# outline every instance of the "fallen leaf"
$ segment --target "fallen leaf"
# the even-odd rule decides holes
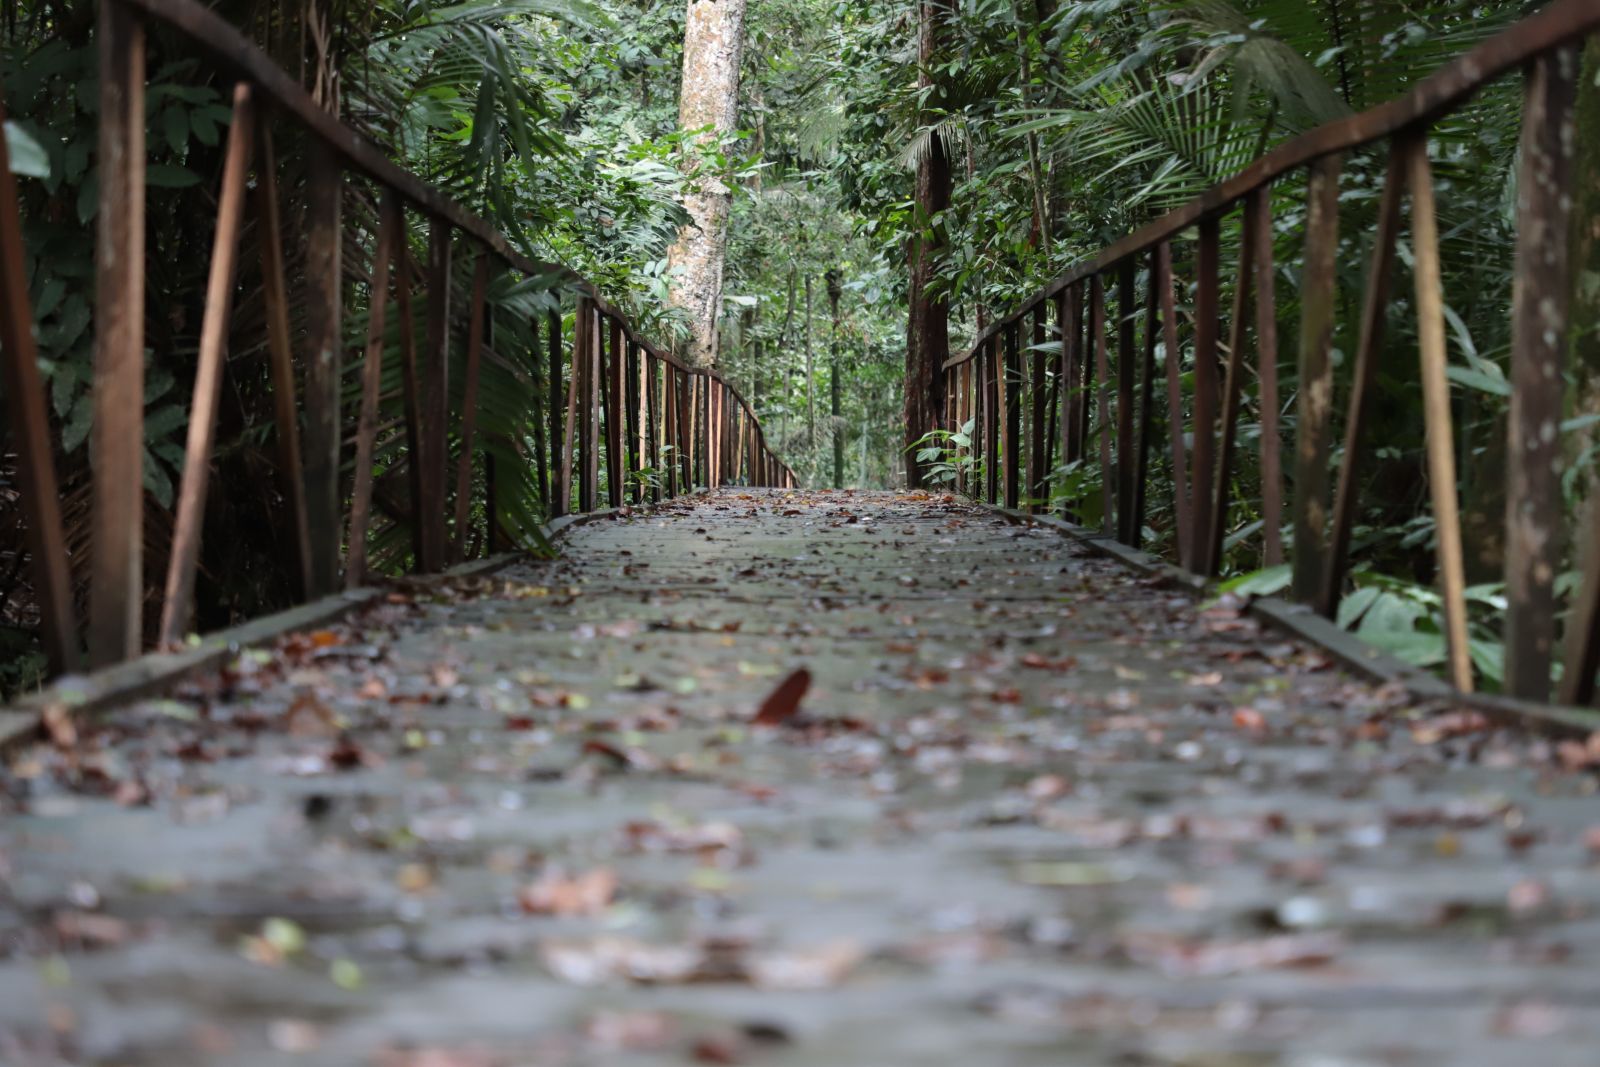
[[[56,747],[65,750],[71,749],[77,745],[78,736],[70,709],[62,703],[51,703],[41,713],[41,724],[50,740]]]
[[[1265,731],[1266,727],[1265,719],[1259,711],[1253,708],[1239,707],[1233,713],[1233,722],[1236,727],[1252,733],[1259,733]]]
[[[763,702],[753,722],[761,726],[778,726],[789,720],[798,712],[800,704],[811,684],[811,675],[808,669],[800,668],[789,674]]]
[[[522,890],[517,897],[523,912],[531,914],[562,916],[595,916],[603,913],[613,902],[618,884],[615,872],[608,868],[597,868],[581,875],[569,876],[558,870],[549,872]]]
[[[648,770],[657,768],[661,765],[658,760],[642,749],[632,748],[625,749],[607,741],[596,739],[589,739],[583,744],[582,751],[587,754],[602,756],[618,769],[633,769]]]
[[[783,951],[755,957],[748,962],[750,981],[760,989],[809,990],[829,988],[838,984],[864,959],[865,952],[857,942],[847,939],[839,939],[811,949]]]
[[[303,694],[296,698],[284,716],[287,732],[293,737],[332,737],[338,733],[337,717],[331,709],[313,694]]]
[[[694,977],[702,968],[707,957],[701,947],[690,945],[654,945],[629,938],[606,935],[587,941],[548,941],[540,946],[541,960],[554,976],[573,985],[589,987],[620,979],[644,984],[685,982]]]
[[[102,948],[120,945],[127,939],[129,932],[128,924],[122,920],[112,916],[82,911],[61,911],[54,914],[53,924],[57,935],[63,942],[87,948]]]
[[[602,1011],[588,1020],[584,1028],[585,1037],[605,1049],[619,1051],[652,1051],[662,1049],[673,1040],[676,1028],[672,1019],[663,1013],[647,1011],[628,1012]]]
[[[690,1050],[693,1060],[699,1063],[723,1065],[738,1064],[744,1062],[746,1050],[742,1035],[732,1030],[721,1030],[702,1035],[695,1039]]]

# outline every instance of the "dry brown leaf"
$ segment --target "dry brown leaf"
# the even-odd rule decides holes
[[[78,735],[70,709],[65,704],[53,703],[45,708],[41,714],[41,725],[52,743],[57,747],[64,750],[73,748],[77,745]]]
[[[301,694],[291,705],[284,717],[287,731],[292,737],[334,737],[338,732],[337,717],[329,707],[313,694]]]
[[[601,867],[571,878],[560,871],[551,871],[520,891],[518,898],[522,911],[531,914],[562,916],[594,916],[603,913],[612,903],[615,897],[618,881],[614,870]]]
[[[800,668],[789,674],[763,702],[753,722],[761,726],[778,726],[789,720],[798,712],[800,704],[809,689],[812,677],[808,669]]]
[[[59,911],[54,916],[53,923],[57,936],[63,941],[87,947],[112,947],[122,944],[130,934],[128,924],[122,920],[113,916],[82,911]]]
[[[585,1036],[597,1045],[609,1050],[622,1051],[654,1051],[665,1047],[675,1038],[676,1026],[671,1017],[661,1012],[641,1011],[626,1012],[614,1011],[601,1011],[588,1020],[584,1027]]]
[[[1245,707],[1239,707],[1233,713],[1233,724],[1238,728],[1253,733],[1265,732],[1266,722],[1261,712],[1253,708]]]

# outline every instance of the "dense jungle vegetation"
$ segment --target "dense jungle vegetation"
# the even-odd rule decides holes
[[[962,351],[983,324],[1065,268],[1314,125],[1381,103],[1538,5],[1511,2],[1327,0],[747,0],[736,131],[711,140],[679,125],[686,5],[638,0],[219,0],[214,6],[399,161],[491,220],[518,248],[583,272],[658,340],[682,346],[689,324],[670,303],[669,251],[685,222],[684,196],[711,174],[733,190],[716,363],[755,404],[770,439],[810,485],[877,486],[905,484],[907,362]],[[87,0],[0,0],[0,57],[13,168],[22,178],[32,297],[55,425],[72,557],[83,559],[87,526],[96,143],[94,5]],[[1514,183],[1521,82],[1508,78],[1438,125],[1434,143],[1479,671],[1495,680]],[[197,342],[212,206],[228,113],[226,80],[178,39],[153,33],[149,69],[150,229],[145,538],[153,583],[165,557]],[[1397,285],[1355,547],[1356,583],[1340,621],[1418,664],[1440,660],[1414,330],[1407,285]],[[280,606],[292,599],[273,473],[258,280],[247,267],[241,282],[218,457],[222,486],[210,513],[198,612],[203,629]],[[1600,368],[1600,233],[1574,233],[1578,272],[1567,488],[1573,515],[1585,497],[1597,447],[1593,373]],[[7,463],[0,464],[0,688],[13,689],[36,677],[30,594]],[[1336,360],[1351,352],[1384,157],[1378,150],[1345,161]],[[1304,181],[1283,181],[1274,192],[1281,337],[1295,336]],[[1261,571],[1254,464],[1243,464],[1226,570],[1257,590],[1281,586],[1282,570]],[[1580,99],[1580,220],[1600,204],[1600,46],[1590,43]],[[403,570],[403,499],[404,435],[392,435],[380,462],[379,498],[395,533],[377,536],[375,562]],[[913,449],[918,475],[941,487],[963,460],[948,426]],[[539,413],[485,405],[486,430],[513,462]],[[351,286],[359,287],[375,201],[359,184],[349,190]],[[1097,470],[1058,470],[1054,492],[1090,516],[1098,506]],[[488,397],[541,373],[508,357],[485,369]],[[512,524],[530,538],[544,510],[529,482],[518,482]],[[543,307],[537,279],[494,287],[498,309]],[[1291,343],[1283,346],[1284,441],[1293,440],[1296,386]],[[1170,544],[1169,494],[1151,491],[1151,543]],[[353,397],[365,322],[353,297],[347,370]],[[948,313],[948,339],[933,338],[919,300]],[[1258,413],[1247,398],[1245,447],[1259,449]],[[1224,231],[1224,264],[1235,256],[1237,228]],[[947,196],[926,186],[943,171]]]

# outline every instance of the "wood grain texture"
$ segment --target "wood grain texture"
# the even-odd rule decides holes
[[[1178,341],[1173,272],[1170,243],[1164,242],[1156,247],[1155,282],[1160,307],[1163,353],[1166,375],[1167,419],[1172,482],[1174,489],[1173,506],[1179,564],[1185,571],[1194,569],[1189,550],[1194,530],[1191,503],[1191,484],[1185,436],[1181,357]]]
[[[362,368],[362,394],[357,419],[355,459],[348,530],[346,536],[345,585],[347,589],[365,584],[367,568],[367,550],[373,482],[373,457],[376,443],[389,294],[396,236],[400,228],[398,199],[387,192],[380,202],[369,293],[368,330]]]
[[[1332,337],[1336,316],[1336,261],[1338,238],[1339,157],[1326,157],[1313,166],[1307,192],[1307,221],[1301,285],[1301,314],[1298,363],[1299,386],[1296,435],[1292,594],[1295,600],[1310,604],[1322,589],[1327,562],[1326,539],[1328,467],[1333,397]]]
[[[1425,136],[1407,143],[1406,160],[1412,203],[1414,270],[1429,482],[1437,544],[1438,580],[1442,597],[1450,681],[1459,691],[1470,692],[1474,686],[1469,647],[1464,561],[1447,363],[1442,276],[1433,181]]]
[[[145,39],[143,26],[124,3],[109,0],[101,5],[96,33],[100,74],[95,330],[92,395],[93,417],[90,445],[93,481],[90,609],[88,639],[90,666],[103,667],[137,656],[143,642],[143,528],[145,240]]]
[[[289,536],[295,560],[299,597],[308,598],[312,587],[310,530],[307,510],[296,379],[294,365],[283,242],[283,226],[277,180],[277,162],[268,122],[259,123],[259,164],[257,168],[257,210],[264,307],[275,426],[279,458],[279,480],[288,505]]]
[[[1361,453],[1367,413],[1386,326],[1396,242],[1400,224],[1400,210],[1407,183],[1405,143],[1398,141],[1391,147],[1367,277],[1349,398],[1346,406],[1344,446],[1334,502],[1327,554],[1316,605],[1322,615],[1333,618],[1343,591],[1350,537],[1356,515]]]
[[[1218,336],[1220,325],[1220,222],[1215,216],[1201,220],[1196,257],[1195,335],[1192,476],[1191,501],[1193,524],[1189,554],[1192,570],[1208,577],[1211,572],[1208,543],[1213,520],[1216,467],[1216,426],[1219,389],[1218,372]]]
[[[159,642],[172,646],[182,641],[190,623],[213,454],[216,424],[237,280],[240,237],[245,214],[246,186],[253,156],[255,111],[250,86],[242,81],[235,86],[217,212],[186,443],[184,467],[179,488],[159,632]]]
[[[40,615],[40,636],[52,675],[79,669],[81,654],[60,506],[59,492],[44,385],[39,372],[32,306],[29,293],[17,189],[5,138],[0,135],[0,377],[11,440],[17,454],[16,481],[31,577]],[[0,129],[7,122],[4,101],[0,95]]]

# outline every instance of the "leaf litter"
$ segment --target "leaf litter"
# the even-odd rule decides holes
[[[1239,997],[1218,984],[1287,974],[1353,991],[1383,989],[1391,946],[1404,945],[1412,982],[1451,972],[1462,953],[1510,993],[1462,1032],[1499,1040],[1558,1041],[1593,1024],[1589,1011],[1537,995],[1523,969],[1592,968],[1600,948],[1575,925],[1595,911],[1600,822],[1574,803],[1594,792],[1600,737],[1549,741],[1506,732],[1470,710],[1412,706],[1404,694],[1341,677],[1323,655],[1267,635],[1238,601],[1197,604],[1082,554],[1049,532],[1007,526],[946,495],[722,492],[715,505],[678,503],[576,536],[569,559],[439,589],[401,583],[384,603],[325,630],[290,637],[183,685],[175,701],[88,721],[47,713],[41,743],[12,758],[0,794],[5,811],[51,820],[101,818],[102,806],[159,817],[155,848],[182,852],[185,829],[273,802],[350,870],[293,861],[258,891],[269,913],[226,948],[265,970],[293,968],[340,995],[371,999],[439,976],[368,942],[289,919],[316,904],[389,908],[439,935],[476,915],[522,933],[438,954],[514,983],[519,959],[575,989],[705,988],[711,1017],[618,1004],[568,1021],[570,1040],[690,1062],[743,1062],[798,1033],[716,1014],[715,990],[738,986],[772,998],[862,996],[890,987],[931,1016],[950,1002],[917,992],[932,973],[958,974],[972,1009],[1040,1026],[1156,1036],[1163,1027],[1272,1044],[1280,1006],[1322,1026],[1317,999]],[[116,954],[185,926],[189,903],[246,898],[241,887],[170,873],[62,892],[0,944],[43,960]],[[441,1039],[373,1048],[371,1063],[439,1067],[520,1062],[503,1047]],[[279,1024],[273,1045],[300,1053],[327,1044],[340,1024],[304,1012]],[[43,861],[37,841],[0,831],[0,881]],[[1102,987],[1071,998],[999,974],[1048,980],[1064,962]],[[200,1041],[237,1041],[247,1023],[225,1012]],[[170,919],[150,923],[128,901],[171,897]],[[1168,983],[1180,983],[1211,1006],[1173,1008]],[[1325,1025],[1359,1032],[1360,1008]],[[1418,1049],[1452,1039],[1415,1033]]]

